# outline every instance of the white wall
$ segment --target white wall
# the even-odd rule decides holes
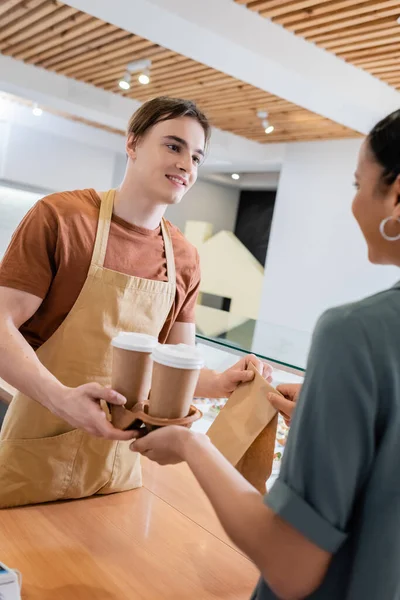
[[[213,234],[217,233],[222,230],[233,231],[235,225],[239,201],[240,189],[220,185],[204,181],[199,179],[194,186],[185,196],[180,204],[168,208],[166,215],[169,220],[183,231],[187,220],[196,220],[209,222],[213,224]]]
[[[0,185],[0,261],[11,239],[12,234],[24,216],[35,203],[44,194],[30,192],[22,190],[18,190]]]
[[[78,123],[69,122],[65,119],[45,113],[40,118],[34,117],[28,108],[12,105],[13,113],[7,121],[0,121],[0,130],[2,137],[0,144],[0,178],[18,184],[50,190],[75,189],[87,187],[94,187],[98,189],[106,189],[112,186],[116,159],[119,155],[123,156],[123,138],[112,134],[108,137],[102,132]]]
[[[400,278],[400,270],[394,267],[381,267],[372,265],[368,262],[366,244],[351,213],[351,205],[354,192],[353,183],[360,140],[345,140],[289,144],[280,179],[267,259],[260,315],[260,319],[302,332],[310,332],[319,316],[326,308],[362,298],[392,285]],[[255,343],[258,347],[265,345],[267,334],[260,326]]]

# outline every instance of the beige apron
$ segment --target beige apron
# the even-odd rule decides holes
[[[10,405],[0,434],[0,508],[124,491],[141,486],[141,473],[139,456],[129,450],[129,442],[117,442],[95,437],[73,427],[27,396],[17,392]],[[104,268],[104,264],[112,215],[115,190],[111,190],[104,195],[101,206],[94,250],[88,275],[77,301],[60,327],[37,351],[38,358],[57,379],[71,388],[90,382],[97,382],[105,386],[110,386],[112,357],[111,340],[119,331],[134,331],[158,336],[168,316],[175,297],[176,283],[174,258],[171,238],[165,221],[161,223],[167,266],[168,282],[155,281],[130,276]]]

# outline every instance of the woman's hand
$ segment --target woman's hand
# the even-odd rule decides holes
[[[291,421],[301,390],[301,384],[282,384],[276,388],[284,397],[284,398],[278,394],[274,394],[272,393],[268,395],[268,399],[272,406],[278,410],[282,415],[285,421],[286,425],[290,426]]]
[[[131,450],[140,454],[161,465],[170,465],[179,463],[185,461],[186,451],[196,436],[206,437],[201,434],[195,433],[184,427],[175,425],[170,425],[159,429],[148,434],[134,441],[130,446]],[[140,436],[139,431],[135,435]]]

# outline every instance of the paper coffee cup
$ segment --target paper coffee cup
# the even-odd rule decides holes
[[[192,403],[200,372],[204,365],[204,360],[196,347],[183,344],[176,345],[159,345],[153,350],[152,358],[154,363],[149,404],[149,416],[172,419],[186,417]]]
[[[144,402],[148,400],[151,384],[153,361],[152,363],[151,353],[158,343],[156,338],[146,334],[130,332],[121,332],[112,341],[113,353],[112,376],[112,388],[126,397],[127,401],[125,408],[130,409],[138,402]]]

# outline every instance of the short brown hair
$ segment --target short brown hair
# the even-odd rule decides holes
[[[128,124],[127,135],[133,134],[137,138],[141,137],[153,126],[159,122],[182,117],[190,117],[198,121],[204,131],[206,148],[208,145],[211,134],[211,127],[207,118],[204,114],[193,101],[182,99],[172,98],[165,96],[160,96],[146,102],[133,114]]]

